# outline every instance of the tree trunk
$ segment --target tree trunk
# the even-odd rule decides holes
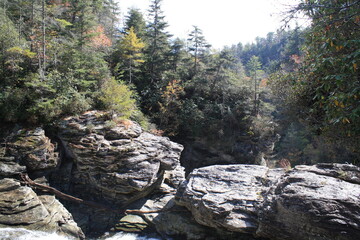
[[[41,77],[44,81],[45,80],[46,62],[46,28],[45,24],[46,16],[45,4],[45,0],[43,0],[42,3],[42,56],[41,63],[39,67],[40,67],[40,71]]]

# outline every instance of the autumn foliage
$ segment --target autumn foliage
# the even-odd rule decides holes
[[[102,25],[98,25],[94,30],[91,30],[87,32],[87,34],[89,37],[89,44],[90,46],[98,49],[101,48],[110,47],[112,46],[112,42],[110,38],[106,36],[104,28]]]

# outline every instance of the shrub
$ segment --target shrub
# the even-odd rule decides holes
[[[126,85],[123,83],[118,83],[113,79],[109,79],[104,85],[101,91],[101,95],[100,95],[99,99],[105,109],[113,111],[118,114],[124,119],[128,119],[137,109],[133,91]]]

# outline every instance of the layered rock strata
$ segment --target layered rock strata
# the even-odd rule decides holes
[[[331,164],[319,164],[314,166],[298,166],[287,172],[277,169],[269,169],[265,167],[252,165],[242,165],[212,166],[194,170],[178,190],[177,195],[177,203],[189,209],[197,222],[203,225],[220,229],[226,229],[230,231],[249,233],[257,237],[263,237],[273,239],[292,239],[296,240],[311,239],[323,240],[328,239],[358,239],[360,235],[360,168],[351,165]]]
[[[71,117],[63,120],[59,125],[59,136],[66,151],[67,157],[72,159],[75,164],[71,174],[74,188],[73,192],[84,192],[88,195],[92,195],[94,199],[103,199],[121,206],[126,205],[138,199],[147,195],[154,189],[160,185],[163,179],[164,172],[167,170],[172,170],[179,166],[179,159],[183,147],[179,144],[172,142],[167,138],[153,135],[143,131],[141,127],[136,123],[128,120],[124,121],[109,118],[108,114],[95,111],[91,111],[77,117]]]
[[[42,128],[26,129],[22,128],[18,129],[15,128],[1,143],[0,152],[0,176],[12,176],[26,171],[31,172],[42,172],[52,170],[58,166],[60,159],[58,154],[55,150],[56,147],[45,134],[45,132]]]
[[[10,226],[18,228],[23,228],[48,232],[55,232],[61,235],[68,236],[78,239],[83,239],[84,236],[81,230],[74,221],[70,213],[62,206],[60,202],[56,200],[54,196],[44,195],[39,196],[30,188],[25,186],[21,186],[19,182],[16,180],[8,178],[0,179],[0,227],[8,227]]]

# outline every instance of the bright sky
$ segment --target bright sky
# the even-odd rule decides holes
[[[192,29],[193,24],[197,26],[202,30],[206,40],[215,48],[220,48],[241,42],[245,44],[254,41],[257,36],[265,37],[268,32],[275,32],[281,25],[281,18],[280,13],[285,11],[290,4],[295,4],[299,0],[162,0],[162,8],[165,18],[169,25],[168,31],[176,37],[186,39],[188,34]],[[126,15],[128,8],[133,7],[139,8],[144,14],[146,20],[148,16],[147,12],[151,1],[149,0],[118,0],[122,16]]]

